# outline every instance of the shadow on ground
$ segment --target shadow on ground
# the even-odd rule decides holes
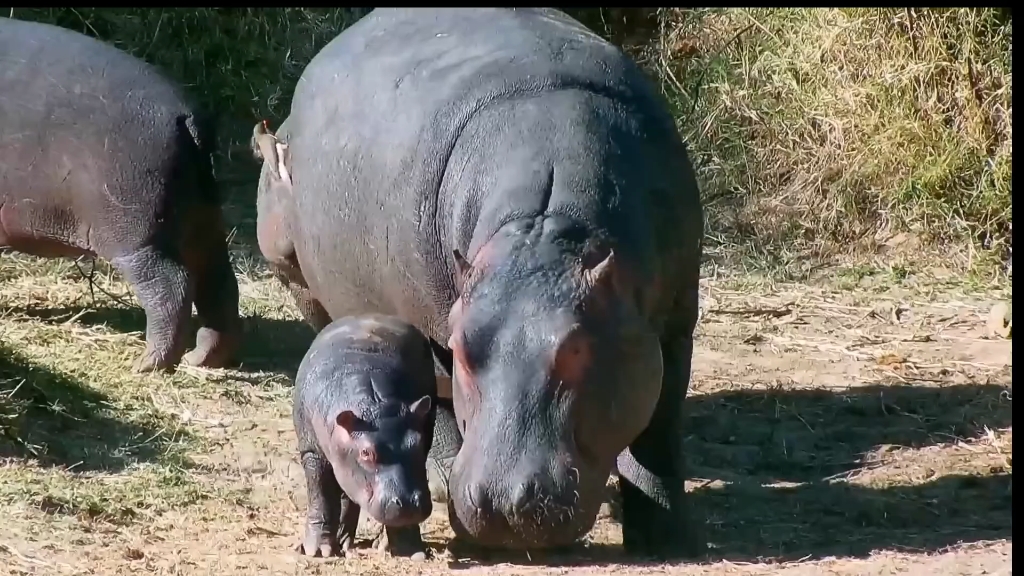
[[[933,387],[875,385],[837,391],[823,390],[724,391],[688,399],[691,417],[687,445],[691,477],[712,480],[690,493],[696,516],[706,518],[705,532],[710,543],[709,559],[742,562],[867,555],[880,550],[936,551],[954,544],[1012,537],[1012,476],[1001,467],[983,471],[968,461],[937,457],[889,461],[885,470],[878,470],[877,453],[892,447],[926,448],[983,435],[986,427],[994,429],[1012,426],[1011,382],[1008,374],[1004,382]],[[599,544],[570,551],[525,554],[466,553],[472,561],[451,563],[453,570],[502,562],[556,566],[579,566],[618,563],[638,564],[640,559],[624,556],[621,547]],[[855,485],[842,479],[860,471],[879,473]],[[617,493],[610,491],[613,516],[618,517]]]
[[[0,343],[0,457],[31,458],[46,466],[68,466],[77,471],[119,471],[138,462],[158,460],[166,451],[170,440],[160,427],[146,423],[129,422],[118,418],[109,397],[65,375],[52,371],[29,360],[4,343]]]
[[[689,398],[688,450],[691,475],[731,481],[743,478],[771,482],[809,482],[863,468],[866,453],[889,446],[918,448],[981,436],[987,428],[996,429],[1012,426],[1011,382],[1008,373],[1004,382],[938,386],[901,386],[871,385],[840,389],[762,390],[725,391]]]
[[[723,488],[698,490],[693,502],[708,515],[708,539],[712,544],[711,557],[733,561],[789,561],[829,557],[864,557],[881,550],[935,552],[952,545],[1012,537],[1012,475],[1006,472],[987,476],[952,474],[923,484],[870,487],[845,483],[813,482],[791,487],[766,487],[756,483],[734,483]]]
[[[1006,372],[1004,382],[941,386],[895,386],[873,385],[841,390],[726,391],[692,398],[688,445],[691,476],[720,480],[694,492],[694,504],[707,518],[708,540],[714,545],[713,556],[736,561],[793,560],[806,557],[863,556],[882,549],[938,550],[953,544],[1011,537],[1012,477],[1002,469],[978,471],[976,466],[955,458],[905,458],[892,454],[886,456],[886,469],[857,484],[840,481],[848,475],[879,468],[880,453],[902,447],[921,449],[983,436],[987,430],[1012,426],[1011,378]]]
[[[238,357],[240,370],[274,372],[292,378],[315,335],[310,327],[301,321],[275,319],[256,316],[243,317],[243,336],[242,347]],[[17,307],[11,308],[10,312],[53,323],[62,323],[71,318],[85,326],[97,326],[104,325],[113,330],[124,333],[145,331],[145,312],[139,307],[76,306],[50,307],[36,306],[23,308]],[[187,340],[194,345],[194,335]]]

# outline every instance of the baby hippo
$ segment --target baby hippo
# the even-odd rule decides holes
[[[426,473],[426,460],[434,429],[436,385],[432,353],[428,339],[414,327],[389,316],[370,315],[337,319],[318,334],[297,370],[294,392],[293,417],[303,469],[307,480],[308,508],[305,533],[296,550],[306,555],[327,557],[342,554],[353,544],[361,507],[384,526],[391,554],[421,558],[426,554],[419,526],[433,511]]]

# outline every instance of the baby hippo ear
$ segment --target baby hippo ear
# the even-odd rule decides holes
[[[417,420],[421,422],[425,420],[429,414],[432,407],[432,401],[431,397],[427,395],[422,397],[414,402],[409,407],[409,411]]]
[[[336,422],[337,428],[346,442],[351,440],[353,434],[362,428],[363,422],[352,410],[344,410],[337,415]]]
[[[455,270],[455,282],[457,292],[461,295],[464,291],[468,280],[472,272],[472,265],[457,248],[452,250],[452,254]]]

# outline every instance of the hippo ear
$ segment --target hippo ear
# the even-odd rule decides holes
[[[272,177],[290,184],[290,176],[288,168],[288,160],[289,156],[287,152],[288,146],[278,140],[276,136],[268,129],[267,120],[262,120],[254,128],[251,146],[256,160],[262,160],[269,166]]]
[[[266,161],[272,159],[274,154],[273,143],[275,137],[268,127],[268,123],[265,119],[254,125],[253,135],[250,143],[254,156],[257,160]]]
[[[466,282],[472,270],[472,264],[464,257],[460,251],[457,248],[452,250],[455,267],[456,277],[456,287],[459,293],[463,291]]]
[[[601,285],[608,286],[614,285],[617,273],[616,258],[614,251],[610,250],[608,256],[603,260],[592,268],[583,271],[583,278],[590,288],[594,288]]]
[[[429,395],[425,395],[411,404],[409,407],[409,412],[417,419],[422,422],[428,416],[433,404],[431,397]]]
[[[277,154],[277,174],[280,179],[287,184],[291,186],[290,165],[290,150],[288,145],[279,141],[275,141],[275,146]]]

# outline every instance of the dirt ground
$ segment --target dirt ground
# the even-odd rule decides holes
[[[238,257],[247,339],[240,371],[183,369],[174,375],[132,376],[130,362],[142,349],[143,315],[100,291],[122,298],[128,288],[101,268],[94,296],[73,264],[4,254],[0,264],[0,574],[435,574],[451,572],[518,574],[918,574],[1012,574],[1012,340],[990,335],[986,321],[994,300],[1009,295],[886,275],[842,275],[810,285],[776,284],[733,278],[703,280],[703,309],[694,361],[687,442],[693,480],[688,485],[710,542],[706,559],[678,565],[642,564],[622,556],[613,498],[578,553],[485,560],[456,558],[443,549],[451,533],[440,505],[424,531],[436,554],[424,563],[387,558],[365,545],[350,558],[327,561],[299,558],[294,552],[306,499],[290,418],[290,375],[312,336],[300,323],[288,297],[249,259]],[[373,537],[375,527],[363,526],[362,537]]]

